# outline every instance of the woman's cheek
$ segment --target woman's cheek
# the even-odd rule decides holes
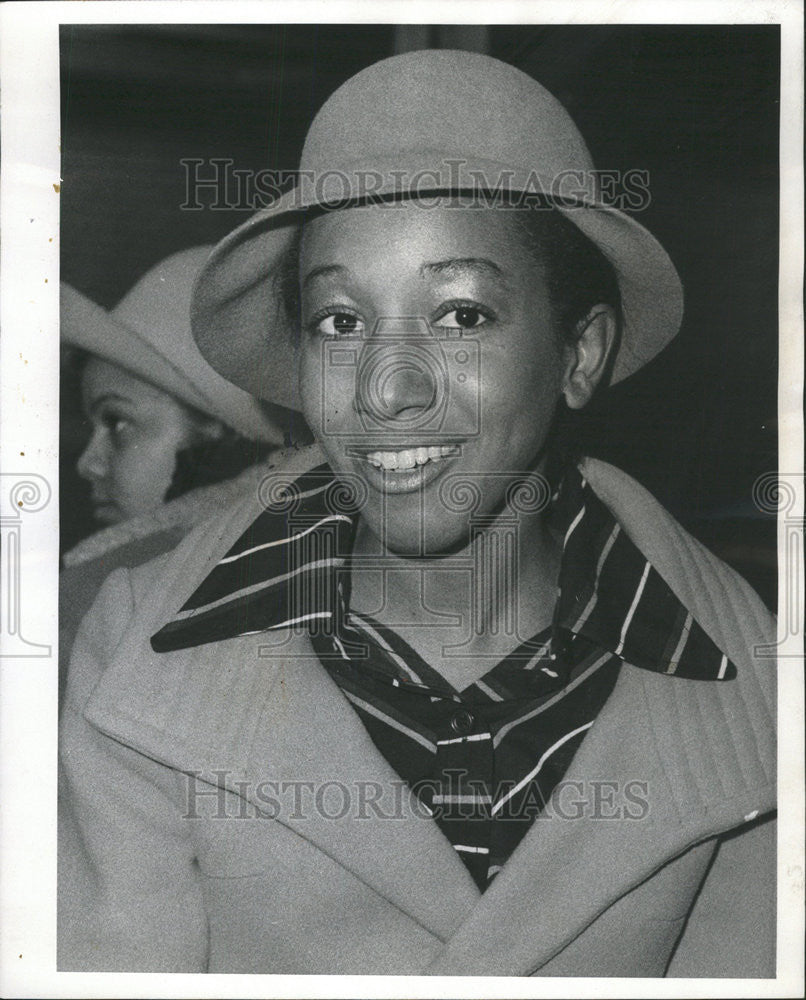
[[[125,469],[121,469],[120,480],[125,473],[126,481],[122,486],[132,516],[147,512],[160,504],[170,484],[170,480],[166,475],[166,457],[164,448],[143,447],[143,442],[131,441],[126,453]]]
[[[161,505],[173,479],[179,443],[174,433],[153,438],[141,435],[133,435],[123,450],[116,467],[116,484],[121,496],[120,504],[125,507],[129,518],[148,513]]]
[[[321,441],[324,422],[322,410],[325,399],[323,388],[322,356],[318,345],[306,344],[302,350],[299,371],[299,392],[303,407],[303,414],[317,439]]]

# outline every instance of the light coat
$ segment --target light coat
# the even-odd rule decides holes
[[[161,505],[151,512],[99,530],[80,542],[65,554],[59,580],[59,704],[62,704],[68,664],[79,625],[96,598],[102,584],[114,569],[121,567],[134,568],[174,549],[196,526],[245,497],[257,495],[261,482],[275,465],[285,461],[284,453],[278,450],[264,461],[249,467],[231,479],[195,489]]]
[[[165,654],[154,654],[148,641],[260,511],[252,501],[190,535],[176,551],[134,571],[118,570],[108,581],[76,641],[62,725],[62,801],[60,811],[59,966],[60,970],[560,976],[774,976],[775,890],[775,662],[757,648],[774,641],[773,619],[746,583],[692,538],[634,480],[603,462],[585,460],[583,473],[620,523],[739,671],[730,682],[699,682],[664,676],[624,664],[617,685],[566,774],[566,815],[539,818],[484,895],[433,820],[423,817],[302,635],[274,631]],[[627,782],[645,783],[647,808],[634,819],[623,815]],[[300,472],[322,461],[315,449],[293,458],[287,471]]]

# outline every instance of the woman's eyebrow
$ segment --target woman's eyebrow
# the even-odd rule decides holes
[[[302,282],[301,287],[303,290],[312,279],[325,275],[337,273],[345,273],[349,270],[345,266],[337,264],[329,264],[327,265],[321,265],[312,269],[305,277]]]
[[[422,277],[428,274],[446,274],[450,277],[461,276],[468,273],[492,275],[506,283],[505,275],[501,268],[491,260],[484,258],[454,258],[441,261],[426,263],[420,266],[419,271]]]
[[[105,393],[90,402],[88,409],[90,415],[94,414],[100,407],[109,402],[125,404],[131,402],[126,397],[113,393]]]

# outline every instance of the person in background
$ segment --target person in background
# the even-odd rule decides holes
[[[61,288],[61,335],[66,361],[80,394],[83,412],[92,432],[77,462],[77,472],[90,483],[93,518],[100,528],[64,554],[60,587],[60,663],[66,666],[76,629],[105,576],[118,566],[135,566],[172,547],[195,525],[246,492],[254,492],[290,433],[290,414],[262,403],[218,375],[202,357],[191,335],[189,308],[193,283],[212,247],[198,246],[172,255],[149,270],[111,311],[106,311],[64,282]]]

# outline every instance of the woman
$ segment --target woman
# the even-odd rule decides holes
[[[61,340],[70,351],[72,369],[79,379],[83,412],[93,431],[76,465],[80,476],[90,483],[94,519],[102,525],[118,524],[154,512],[170,499],[198,485],[229,477],[237,464],[245,467],[282,442],[283,432],[274,413],[220,377],[201,357],[190,332],[189,306],[193,283],[212,248],[201,245],[175,254],[150,269],[109,313],[66,284],[62,284]],[[190,481],[186,452],[208,453],[215,449],[222,464],[220,471],[194,462],[198,483]],[[66,557],[67,565],[81,560],[83,549]]]
[[[638,484],[611,466],[558,449],[557,412],[584,407],[599,388],[633,373],[675,336],[683,307],[679,279],[667,255],[643,228],[585,188],[593,168],[584,143],[562,107],[534,80],[494,59],[462,52],[425,51],[385,60],[358,74],[331,97],[312,124],[302,157],[300,186],[220,243],[201,275],[193,304],[194,336],[213,367],[247,391],[302,410],[318,441],[265,483],[263,512],[254,502],[189,537],[172,556],[109,580],[76,645],[63,728],[60,968],[258,972],[543,975],[771,975],[774,969],[774,676],[755,650],[772,636],[772,621],[748,586],[684,532]]]
[[[66,665],[78,623],[91,604],[103,579],[117,566],[139,564],[176,545],[192,527],[244,492],[255,492],[266,469],[265,461],[281,447],[284,433],[280,409],[266,407],[219,376],[201,357],[190,332],[189,304],[193,282],[212,248],[202,245],[176,253],[149,270],[110,313],[102,309],[68,285],[62,284],[61,334],[92,433],[77,462],[77,472],[91,484],[92,517],[100,529],[65,553],[60,588],[60,626],[61,662]]]

